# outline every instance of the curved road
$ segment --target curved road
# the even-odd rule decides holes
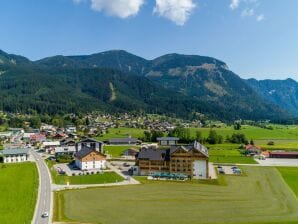
[[[35,224],[47,224],[51,223],[51,205],[52,201],[51,182],[50,175],[47,167],[41,156],[36,152],[33,150],[31,150],[31,154],[32,154],[35,160],[38,167],[39,173],[39,189],[37,203],[35,210],[34,217],[32,223]],[[48,212],[49,216],[50,217],[44,218],[40,217],[44,212]]]

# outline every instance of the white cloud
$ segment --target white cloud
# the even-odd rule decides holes
[[[184,25],[189,18],[194,9],[195,9],[196,5],[193,1],[194,0],[156,0],[156,5],[154,9],[154,13],[156,13],[160,16],[164,17],[176,23],[176,24],[181,26]]]
[[[137,15],[141,7],[144,3],[144,0],[91,0],[91,8],[95,11],[104,12],[111,16],[115,16],[121,18],[126,18]],[[81,1],[79,0],[74,0],[77,1]]]
[[[257,19],[258,22],[262,21],[266,18],[265,17],[263,14],[259,14],[261,15],[258,15],[256,19]]]
[[[238,8],[240,4],[240,0],[231,0],[230,4],[230,8],[233,10],[237,9]]]
[[[241,14],[242,17],[249,17],[254,15],[255,13],[253,8],[249,9],[250,8],[247,8],[243,10]]]

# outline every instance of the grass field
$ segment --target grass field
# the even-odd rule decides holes
[[[0,224],[27,224],[31,223],[33,217],[36,200],[38,189],[38,172],[36,167],[34,163],[24,163],[20,164],[0,164]]]
[[[278,167],[278,169],[282,176],[286,182],[296,195],[298,198],[298,168],[296,167]]]
[[[120,224],[124,224],[128,223],[132,224],[167,223],[175,224],[181,223],[220,224],[253,223],[257,224],[266,223],[298,223],[298,202],[284,182],[276,168],[272,167],[241,167],[247,175],[239,177],[235,176],[225,176],[227,186],[208,184],[154,181],[140,185],[105,188],[94,188],[79,190],[63,191],[56,194],[56,199],[59,198],[56,202],[55,215],[56,221],[64,221],[73,220],[84,223]]]
[[[79,176],[74,176],[60,175],[54,170],[53,166],[53,162],[48,160],[46,161],[51,173],[52,179],[55,184],[64,185],[68,183],[71,185],[92,184],[99,184],[110,183],[119,182],[124,180],[125,179],[114,172],[105,172],[102,174],[83,175]]]
[[[142,138],[145,130],[141,129],[133,128],[127,128],[122,127],[118,128],[110,128],[108,129],[108,133],[106,134],[102,137],[97,137],[96,139],[103,141],[110,140],[108,139],[115,138],[126,138],[130,136],[136,138]]]
[[[213,130],[216,130],[218,134],[223,135],[221,136],[225,137],[230,134],[230,136],[234,133],[244,133],[247,137],[250,141],[250,139],[258,140],[277,139],[294,140],[298,140],[298,126],[295,125],[291,126],[285,126],[275,125],[273,130],[266,129],[252,126],[243,125],[240,130],[236,130],[232,127],[213,128]],[[200,130],[205,138],[209,135],[210,128],[191,128],[191,132],[194,137],[195,135],[196,130]]]
[[[137,146],[113,146],[105,145],[104,148],[105,153],[109,152],[107,153],[111,155],[112,155],[113,159],[115,157],[120,157],[125,150],[133,148],[134,149],[138,149],[141,147]]]

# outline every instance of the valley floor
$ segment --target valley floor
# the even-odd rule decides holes
[[[297,223],[298,217],[298,200],[282,178],[277,168],[271,167],[243,166],[244,176],[221,176],[219,182],[184,182],[148,181],[141,178],[143,184],[139,185],[104,188],[94,188],[78,190],[61,191],[55,193],[55,208],[54,221],[75,221],[83,223],[124,224],[127,223],[134,224],[141,223],[145,224],[158,223],[195,223],[206,224],[210,223],[214,224],[253,223],[257,224],[270,223]]]

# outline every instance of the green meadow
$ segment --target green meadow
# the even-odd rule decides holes
[[[298,167],[279,167],[276,169],[278,169],[285,181],[288,185],[293,191],[296,195],[298,199]]]
[[[38,173],[36,165],[33,163],[21,163],[17,164],[0,164],[0,224],[30,224],[33,217],[36,201],[38,189]]]
[[[106,141],[112,138],[126,138],[130,136],[136,138],[142,138],[145,130],[143,129],[133,128],[129,128],[121,127],[119,128],[110,128],[108,129],[108,133],[105,134],[101,137],[97,137],[97,139],[102,141]]]
[[[81,223],[124,224],[136,224],[140,223],[147,224],[155,223],[164,224],[196,223],[205,224],[265,224],[298,223],[298,202],[284,181],[276,168],[272,167],[241,167],[246,175],[244,176],[222,176],[225,179],[224,184],[185,182],[153,181],[145,181],[140,185],[135,185],[105,188],[93,188],[77,190],[60,191],[55,194],[55,208],[54,221],[64,222],[71,221]]]

